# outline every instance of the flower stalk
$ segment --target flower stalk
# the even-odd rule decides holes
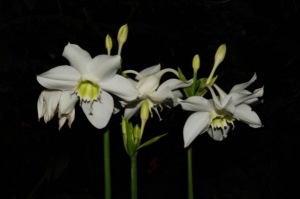
[[[105,198],[107,199],[111,199],[111,179],[110,162],[110,133],[109,128],[107,128],[103,135],[103,139],[104,153],[104,178],[105,194]]]
[[[192,147],[189,147],[187,151],[187,163],[188,179],[187,178],[188,186],[188,199],[194,199],[193,181],[192,161],[193,157],[192,159]]]

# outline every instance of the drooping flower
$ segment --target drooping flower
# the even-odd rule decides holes
[[[168,68],[161,70],[160,64],[158,64],[147,68],[139,72],[133,71],[131,70],[123,71],[123,75],[124,74],[132,73],[136,75],[135,79],[130,79],[133,85],[138,89],[139,93],[138,98],[132,102],[126,103],[126,106],[124,114],[125,117],[130,118],[139,110],[145,99],[148,101],[149,111],[153,118],[152,109],[156,112],[161,120],[159,113],[157,109],[158,107],[163,108],[162,106],[163,104],[167,105],[168,104],[172,106],[178,105],[177,98],[181,98],[182,94],[178,89],[190,86],[193,82],[193,80],[187,81],[182,81],[175,78],[169,79],[164,82],[160,85],[160,80],[163,75],[168,72],[174,73],[178,77],[178,73],[175,69]]]
[[[104,55],[99,55],[93,58],[91,58],[90,54],[77,45],[68,43],[63,52],[63,56],[70,62],[70,66],[66,65],[56,67],[48,71],[37,76],[37,81],[43,86],[48,89],[52,89],[62,91],[58,106],[61,115],[69,115],[74,109],[75,104],[79,99],[82,109],[89,120],[95,127],[100,129],[106,126],[112,114],[114,104],[112,96],[109,93],[113,94],[124,100],[129,101],[136,99],[138,92],[136,88],[123,76],[116,74],[118,69],[121,67],[121,57],[118,55],[114,56]],[[51,97],[50,99],[55,99]]]
[[[184,140],[184,146],[188,147],[197,136],[206,132],[215,140],[220,141],[227,137],[229,130],[234,127],[234,121],[237,120],[244,122],[253,128],[258,128],[263,126],[259,117],[251,108],[248,104],[258,100],[258,97],[262,97],[264,92],[263,87],[255,90],[253,93],[244,89],[256,80],[256,74],[254,74],[250,81],[242,84],[235,85],[228,94],[227,94],[215,84],[213,86],[219,94],[218,97],[214,92],[213,88],[208,85],[207,86],[212,96],[212,99],[208,100],[200,96],[192,96],[185,100],[178,100],[184,110],[196,112],[189,116],[184,126],[183,134]]]
[[[68,119],[68,125],[70,129],[75,117],[75,109],[73,108],[68,111],[67,110],[68,114],[61,114],[61,110],[59,110],[59,109],[64,106],[59,106],[60,102],[63,105],[64,100],[63,99],[69,95],[69,91],[50,90],[46,90],[42,91],[38,99],[37,110],[38,108],[38,120],[40,120],[43,116],[44,118],[45,123],[46,123],[52,119],[56,113],[58,113],[59,121],[59,131],[64,124]]]

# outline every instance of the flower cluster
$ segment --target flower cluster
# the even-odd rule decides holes
[[[58,114],[59,120],[59,130],[67,120],[69,128],[75,118],[75,106],[78,100],[84,113],[93,126],[99,129],[104,128],[108,123],[112,114],[119,110],[116,104],[120,104],[124,111],[123,121],[126,121],[127,126],[131,126],[128,120],[136,114],[143,104],[147,104],[147,108],[143,110],[144,113],[149,112],[151,117],[153,117],[153,109],[160,119],[159,109],[162,110],[164,106],[169,107],[174,107],[180,104],[185,111],[194,111],[187,120],[183,128],[184,147],[188,147],[197,136],[206,132],[215,140],[220,141],[227,137],[229,130],[234,128],[234,122],[238,120],[248,124],[254,128],[262,127],[262,124],[257,114],[253,111],[249,105],[259,100],[263,95],[263,87],[252,92],[245,89],[256,80],[256,73],[248,82],[236,85],[226,94],[215,82],[217,78],[214,74],[217,68],[224,59],[226,52],[226,44],[221,45],[216,51],[214,64],[210,74],[207,78],[197,79],[197,74],[200,67],[200,58],[197,54],[194,58],[192,63],[194,75],[192,79],[187,80],[180,69],[177,71],[171,68],[166,68],[162,69],[160,64],[149,67],[139,72],[132,70],[127,70],[121,71],[121,55],[122,46],[127,41],[128,28],[126,24],[119,29],[118,38],[119,46],[117,55],[111,55],[112,41],[109,35],[106,36],[105,44],[107,51],[107,55],[99,55],[93,58],[89,53],[81,48],[77,45],[68,43],[65,47],[62,55],[69,61],[70,65],[66,65],[58,66],[48,71],[37,76],[37,80],[42,86],[46,88],[40,95],[38,101],[38,119],[44,117],[44,121],[47,122],[52,119],[54,115]],[[173,73],[174,77],[161,83],[162,76],[168,72]],[[212,99],[207,99],[203,97],[207,92],[211,94]],[[144,126],[147,120],[142,122],[142,128],[139,134],[142,135]],[[181,88],[184,92],[186,99],[183,99]],[[126,132],[134,131],[130,128]],[[134,75],[131,79],[130,75]]]

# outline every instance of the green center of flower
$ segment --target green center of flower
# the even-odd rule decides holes
[[[225,129],[229,128],[229,124],[231,124],[233,127],[234,129],[234,123],[233,123],[235,119],[234,119],[233,115],[221,110],[216,110],[210,113],[210,115],[211,120],[212,120],[210,125],[213,130],[218,129],[222,129],[225,137]]]
[[[90,102],[97,101],[99,98],[100,100],[100,94],[101,90],[99,85],[95,82],[93,82],[89,80],[83,79],[78,84],[75,89],[75,91],[77,95],[80,99],[80,104],[82,101],[82,100],[86,102]]]

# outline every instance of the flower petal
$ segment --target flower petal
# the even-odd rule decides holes
[[[160,72],[161,66],[160,64],[157,65],[155,65],[147,68],[139,72],[143,77],[148,75],[152,75],[158,72],[159,70]],[[136,80],[140,80],[142,78],[138,76],[135,77]]]
[[[199,96],[192,96],[185,100],[181,100],[177,101],[181,104],[183,110],[192,111],[210,112],[214,110],[215,108],[215,107],[212,100],[207,100],[206,98]]]
[[[43,93],[42,91],[41,94],[39,96],[37,105],[38,115],[38,121],[45,115],[46,111],[46,110]]]
[[[76,86],[80,77],[81,77],[79,72],[75,69],[69,66],[59,66],[39,75],[37,75],[37,80],[40,84],[46,88],[51,89],[56,89],[65,91],[66,90],[73,90]]]
[[[129,119],[134,115],[135,115],[140,108],[144,100],[138,100],[133,102],[132,101],[129,105],[128,103],[127,105],[124,112],[124,117],[128,118]]]
[[[250,94],[245,94],[244,92],[238,93],[231,93],[227,95],[231,97],[234,104],[237,105],[238,105],[247,101],[249,102],[249,100],[255,99],[255,101],[258,97],[262,97],[264,92],[264,87],[257,89],[252,93]]]
[[[258,98],[254,98],[247,100],[242,103],[249,104],[253,104],[260,101]],[[242,94],[246,94],[250,95],[253,94],[249,91],[247,90],[243,90],[239,93]],[[262,89],[260,88],[253,91],[255,92],[252,93],[255,93],[259,91],[259,89]]]
[[[78,96],[75,94],[71,94],[71,92],[69,91],[63,91],[59,103],[59,114],[67,115],[70,114],[73,109],[74,109],[75,105],[78,100]]]
[[[55,114],[56,114],[59,101],[62,92],[58,91],[44,90],[42,93],[44,101],[46,108],[45,114],[44,115],[44,119],[45,123],[46,123],[52,119]]]
[[[260,119],[256,113],[257,112],[252,111],[251,107],[250,106],[245,104],[240,104],[242,105],[237,106],[234,115],[234,117],[248,124],[249,124],[249,126],[254,128],[258,128],[263,126]]]
[[[212,87],[208,85],[205,86],[209,89],[213,99],[214,104],[216,108],[216,109],[221,110],[227,111],[231,113],[233,113],[235,109],[234,103],[233,102],[231,98],[232,97],[228,95],[217,86],[215,87],[220,96],[217,96],[214,91]]]
[[[115,75],[113,78],[107,81],[103,82],[100,83],[100,87],[104,90],[117,96],[126,101],[132,101],[132,100],[136,99],[139,94],[139,92],[138,91],[130,81],[124,77],[119,75]]]
[[[212,138],[217,141],[221,141],[225,138],[226,138],[228,133],[230,129],[230,128],[231,127],[227,126],[229,128],[224,129],[224,135],[222,130],[221,128],[217,128],[215,129],[209,128],[208,132],[207,130],[208,133],[211,137]]]
[[[109,80],[114,77],[115,74],[116,76],[117,71],[121,66],[121,57],[118,55],[113,56],[105,55],[98,55],[91,61],[87,64],[87,72],[88,70],[90,76],[94,77],[96,80],[101,82]]]
[[[190,80],[185,82],[178,79],[170,79],[164,82],[158,87],[157,91],[160,91],[167,87],[168,87],[172,90],[179,89],[179,88],[183,88],[191,86],[193,82],[193,79]]]
[[[159,92],[154,91],[154,92],[151,93],[147,96],[152,100],[158,102],[162,102],[164,100],[168,99],[175,100],[175,97],[173,93],[169,87],[165,87],[164,89]]]
[[[174,90],[173,93],[173,95],[177,98],[183,98],[183,96],[182,92],[178,90]],[[176,104],[178,104],[177,102]]]
[[[184,147],[188,147],[197,136],[203,133],[208,129],[210,121],[209,113],[207,112],[195,112],[188,118],[184,126],[183,132],[184,142]]]
[[[79,71],[81,75],[85,75],[88,72],[86,67],[87,65],[92,59],[89,53],[77,45],[68,43],[65,47],[62,55],[70,62],[70,65]]]
[[[104,91],[102,91],[101,94],[101,100],[99,101],[94,101],[91,107],[91,103],[83,102],[82,103],[82,108],[89,121],[90,121],[92,125],[99,129],[101,129],[105,127],[108,123],[111,117],[113,111],[113,107],[114,103],[113,99],[111,95]]]
[[[67,119],[68,121],[68,125],[70,129],[71,127],[71,126],[75,118],[75,109],[73,109],[70,114],[69,114],[65,116],[60,117],[59,120],[59,130],[60,130],[66,121]]]
[[[254,73],[253,77],[247,82],[235,85],[230,91],[229,93],[238,93],[246,88],[251,84],[257,79],[256,73]]]

